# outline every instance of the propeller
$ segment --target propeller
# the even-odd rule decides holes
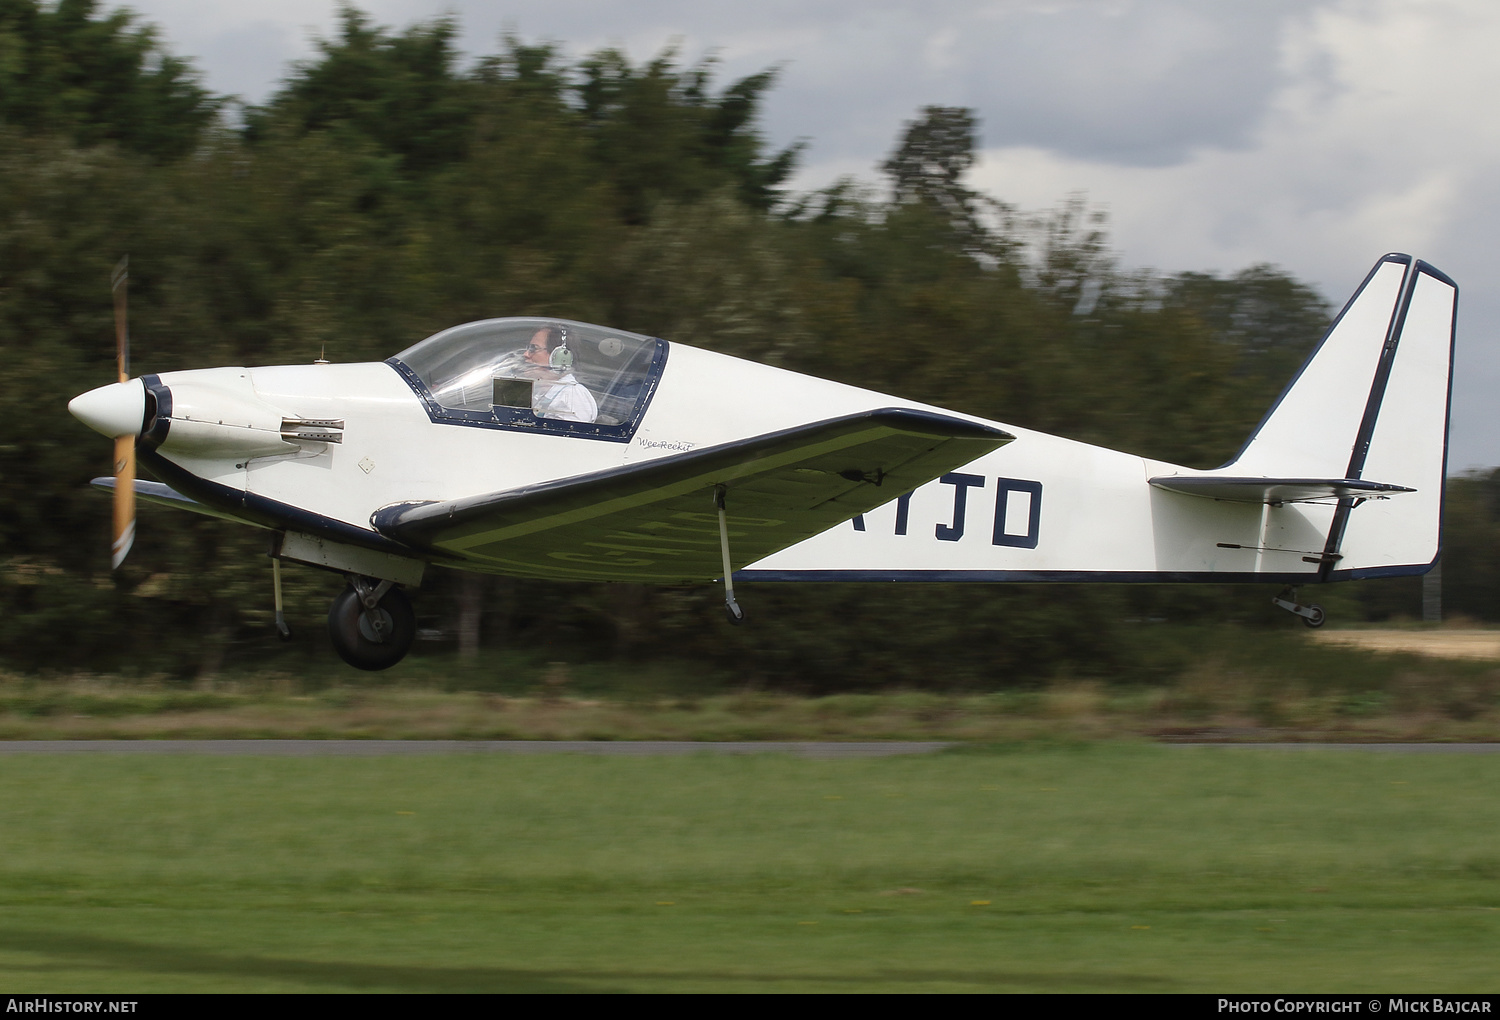
[[[132,546],[135,532],[135,443],[144,426],[147,397],[142,379],[130,380],[127,314],[128,256],[121,259],[113,271],[112,278],[117,346],[117,380],[74,397],[67,405],[70,413],[90,428],[114,441],[112,570],[121,566]]]
[[[119,568],[131,549],[135,535],[135,447],[136,433],[115,436],[114,443],[113,537],[111,561],[112,570]],[[112,287],[117,347],[118,383],[126,383],[130,380],[129,363],[129,342],[127,318],[128,260],[127,254],[117,264],[112,275]]]

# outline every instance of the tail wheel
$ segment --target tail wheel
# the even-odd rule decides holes
[[[1322,607],[1318,605],[1311,605],[1307,607],[1311,612],[1311,615],[1301,617],[1303,624],[1309,628],[1320,628],[1326,621],[1326,616]]]
[[[366,610],[358,593],[351,587],[344,590],[333,602],[328,617],[330,638],[340,657],[352,667],[369,671],[378,671],[394,666],[407,654],[414,640],[416,629],[415,616],[409,600],[400,589],[390,588],[374,609]]]

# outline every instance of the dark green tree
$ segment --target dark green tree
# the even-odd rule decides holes
[[[1464,616],[1489,622],[1500,621],[1500,470],[1491,470],[1448,479],[1445,495],[1442,562],[1443,608],[1445,616]],[[1403,608],[1408,615],[1416,615],[1412,601],[1408,600]]]
[[[713,61],[683,70],[677,66],[671,49],[637,69],[621,51],[604,50],[581,61],[573,94],[595,145],[595,162],[618,189],[622,218],[631,223],[645,222],[658,201],[692,201],[729,186],[751,208],[767,210],[781,197],[778,188],[792,172],[802,147],[800,142],[767,159],[755,124],[761,98],[775,81],[775,71],[766,71],[735,83],[716,96],[712,89]]]
[[[157,160],[177,159],[194,149],[224,103],[199,85],[199,76],[189,63],[162,50],[153,28],[138,26],[136,16],[123,9],[101,15],[97,0],[63,0],[48,6],[37,0],[0,0],[0,123],[11,124],[32,135],[47,133],[63,135],[86,147],[109,142]]]
[[[972,167],[975,160],[974,150],[977,142],[977,120],[972,110],[960,107],[928,106],[923,109],[921,118],[907,124],[898,149],[881,167],[892,178],[894,202],[922,201],[934,203],[952,214],[960,214],[967,210],[974,194],[963,185],[962,178]]]
[[[453,44],[458,27],[450,17],[415,25],[393,35],[350,4],[341,6],[339,36],[318,42],[319,56],[296,66],[283,87],[264,106],[247,112],[246,137],[254,143],[277,134],[296,136],[325,131],[343,139],[364,139],[393,160],[401,177],[411,179],[466,161],[477,131],[493,137],[494,116],[500,103],[523,102],[529,115],[545,122],[568,121],[591,142],[583,157],[593,175],[610,183],[617,195],[618,213],[627,223],[645,222],[657,202],[693,200],[729,186],[751,208],[768,209],[780,199],[779,187],[794,169],[801,143],[768,157],[756,126],[761,99],[774,82],[775,70],[749,76],[715,93],[712,61],[681,69],[671,49],[638,68],[620,51],[602,50],[568,67],[551,46],[531,46],[507,35],[501,52],[462,70]],[[526,159],[533,143],[523,131],[508,139],[510,160]]]
[[[344,142],[370,141],[379,153],[391,155],[407,175],[419,175],[464,159],[477,107],[474,84],[460,72],[454,42],[458,24],[450,17],[411,26],[399,34],[389,33],[352,5],[342,4],[338,37],[318,40],[319,57],[296,65],[283,86],[265,106],[246,111],[246,137],[255,142],[281,131],[295,136],[326,131]]]
[[[1199,317],[1219,342],[1232,346],[1239,352],[1235,372],[1271,389],[1271,395],[1288,381],[1329,326],[1331,318],[1330,304],[1316,291],[1277,267],[1259,263],[1226,278],[1204,273],[1184,272],[1165,280],[1165,302],[1186,308]]]
[[[964,184],[963,178],[976,161],[977,119],[971,109],[959,107],[926,106],[919,119],[908,123],[896,151],[881,167],[891,180],[893,201],[896,207],[915,205],[946,224],[969,250],[985,250],[985,241],[994,240],[981,224],[979,215],[983,206],[994,206]]]

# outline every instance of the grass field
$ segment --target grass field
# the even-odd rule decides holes
[[[1494,992],[1500,981],[1500,756],[1426,756],[1102,744],[974,749],[915,758],[816,761],[778,757],[604,758],[584,756],[339,758],[8,756],[0,761],[0,985],[6,991],[649,991],[854,990]]]

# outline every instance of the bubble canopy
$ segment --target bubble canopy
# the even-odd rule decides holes
[[[668,345],[660,339],[579,322],[550,318],[498,318],[462,324],[438,333],[388,359],[423,400],[432,421],[493,428],[548,431],[625,442],[633,436],[664,366]]]

